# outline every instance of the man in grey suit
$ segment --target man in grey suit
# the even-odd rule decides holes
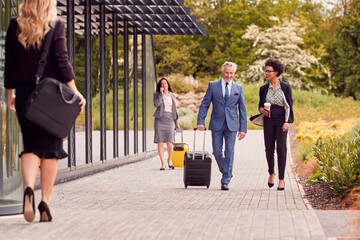
[[[221,190],[229,190],[228,185],[231,179],[234,159],[234,148],[236,137],[240,140],[245,137],[247,130],[247,121],[244,94],[242,86],[232,81],[237,68],[237,64],[230,62],[225,62],[221,68],[222,79],[210,82],[207,90],[200,107],[197,120],[197,124],[198,130],[205,130],[205,120],[211,102],[213,105],[209,127],[212,134],[212,138],[213,154],[217,162],[219,169],[222,174],[221,185]],[[225,138],[225,152],[223,152],[223,142]]]

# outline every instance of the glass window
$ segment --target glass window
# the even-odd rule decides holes
[[[22,143],[22,139],[16,115],[8,110],[6,104],[6,90],[4,86],[5,48],[5,37],[7,28],[11,17],[18,15],[18,8],[20,1],[12,0],[0,1],[0,81],[0,123],[1,127],[0,146],[0,215],[14,214],[22,212],[22,200],[23,188],[21,171],[20,166],[20,160],[18,156],[23,148]]]

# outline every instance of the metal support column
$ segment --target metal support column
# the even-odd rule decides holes
[[[6,108],[6,128],[5,132],[6,136],[6,147],[7,145],[5,152],[6,150],[6,175],[7,173],[6,177],[8,178],[12,175],[11,172],[12,168],[12,164],[11,145],[12,147],[11,140],[11,136],[10,132],[11,126],[10,124],[12,123],[11,119],[13,114],[10,112],[9,108]],[[7,93],[5,96],[7,100]],[[2,145],[1,147],[3,147]]]
[[[145,34],[142,34],[142,79],[142,151],[145,152],[146,152],[146,46],[145,42],[146,42],[145,38]]]
[[[75,72],[75,58],[74,29],[75,21],[74,4],[74,0],[67,0],[67,45],[69,57],[70,62]],[[68,167],[70,168],[74,166],[75,168],[76,164],[75,145],[75,124],[71,129],[69,134],[68,137]]]
[[[85,97],[87,103],[85,107],[85,131],[86,137],[85,135],[86,141],[86,164],[93,162],[92,155],[92,89],[91,66],[91,0],[85,0],[85,40],[84,38],[85,47],[84,52],[85,50]]]
[[[134,154],[138,153],[138,50],[137,33],[137,29],[138,28],[134,27],[133,34],[133,69],[134,77],[133,75],[134,84],[133,82],[134,90],[134,94],[133,98],[134,100],[134,113],[133,111],[134,117],[133,116],[134,122]]]
[[[105,5],[101,4],[99,5],[100,11],[100,160],[104,162],[106,159],[106,79],[105,56],[105,20]]]
[[[3,5],[4,8],[1,8],[3,14],[4,13],[5,18],[1,18],[1,21],[4,21],[4,26],[9,26],[9,24],[10,18],[14,16],[12,13],[12,7],[13,1],[9,0],[4,0],[6,1],[1,1]]]
[[[124,154],[125,156],[129,155],[129,41],[128,22],[124,20]]]
[[[119,157],[118,132],[119,134],[118,127],[118,37],[117,14],[113,12],[113,157],[115,158]]]

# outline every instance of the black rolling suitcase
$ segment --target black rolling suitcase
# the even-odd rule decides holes
[[[211,177],[211,164],[212,160],[210,152],[205,152],[205,135],[206,131],[204,131],[203,147],[203,151],[195,151],[196,136],[196,132],[197,128],[194,128],[194,146],[193,151],[189,151],[185,152],[184,159],[184,184],[186,189],[189,186],[205,186],[209,189]]]

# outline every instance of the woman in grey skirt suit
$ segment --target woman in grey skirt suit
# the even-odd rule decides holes
[[[175,124],[176,128],[180,128],[178,121],[178,116],[176,104],[176,97],[173,91],[169,82],[166,78],[161,78],[157,84],[156,91],[153,97],[153,104],[157,109],[153,115],[155,118],[155,128],[154,143],[158,143],[158,151],[160,158],[161,162],[161,166],[160,170],[165,170],[164,149],[164,141],[167,145],[168,159],[168,164],[169,168],[174,169],[171,160],[173,150],[174,134]]]

